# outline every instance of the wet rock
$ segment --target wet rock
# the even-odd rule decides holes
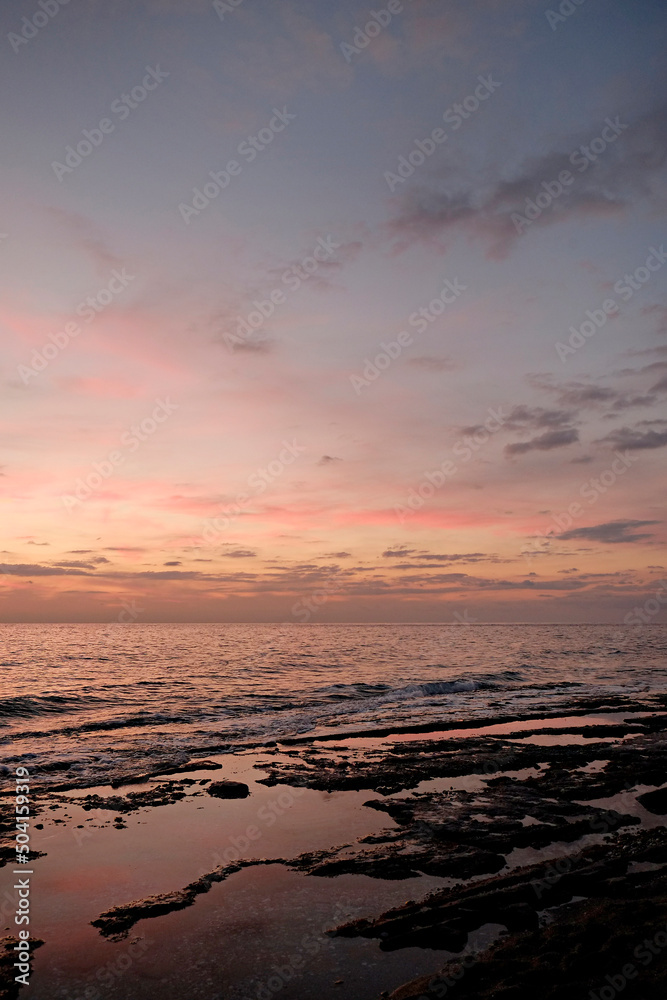
[[[450,962],[439,972],[404,985],[391,994],[391,1000],[434,1000],[447,994],[448,1000],[533,1000],[538,997],[548,1000],[566,1000],[573,997],[595,997],[611,995],[610,983],[629,1000],[665,1000],[665,975],[664,932],[667,925],[667,871],[649,880],[638,875],[619,880],[612,877],[600,881],[596,895],[590,899],[565,905],[553,914],[553,922],[507,935],[481,955],[467,955],[464,960]],[[633,966],[628,977],[627,965]]]
[[[482,793],[457,791],[414,794],[408,798],[367,801],[366,806],[388,814],[401,829],[362,839],[356,848],[349,845],[302,855],[290,863],[291,867],[312,876],[332,877],[344,874],[363,874],[369,877],[394,880],[412,878],[421,875],[467,879],[499,872],[506,866],[505,857],[516,848],[543,848],[555,842],[573,843],[586,835],[604,833],[639,824],[638,817],[572,803],[547,800],[518,781],[504,777],[495,779]],[[522,821],[529,814],[533,822],[525,826]]]
[[[465,946],[469,934],[490,923],[499,923],[515,934],[538,929],[540,912],[567,904],[576,896],[598,899],[642,899],[661,895],[667,886],[667,831],[661,828],[586,849],[554,861],[545,861],[467,885],[460,885],[433,893],[420,902],[412,902],[388,911],[375,919],[361,919],[349,922],[331,931],[334,936],[377,938],[383,951],[418,946],[461,952]],[[660,871],[627,872],[632,861],[658,863],[663,862]]]
[[[150,771],[139,774],[129,774],[116,778],[111,781],[111,787],[115,788],[129,784],[139,784],[147,782],[153,777],[202,770],[214,770],[221,769],[222,765],[216,762],[209,760],[195,760],[184,764],[176,765],[168,765],[156,768]]]
[[[143,792],[130,792],[125,796],[118,795],[106,796],[91,794],[72,800],[81,805],[85,811],[104,809],[120,813],[128,813],[145,807],[166,805],[171,804],[184,798],[186,794],[181,785],[174,781],[168,781]]]
[[[571,843],[588,834],[609,832],[640,823],[637,817],[576,803],[550,800],[535,792],[527,783],[503,776],[489,781],[486,789],[479,793],[456,791],[445,797],[440,793],[421,793],[406,799],[373,800],[365,804],[387,813],[398,823],[411,829],[416,837],[468,846],[483,851],[492,851],[507,855],[515,848],[542,848],[556,841]],[[521,820],[530,815],[533,822],[525,826]]]
[[[16,823],[17,819],[14,804],[0,803],[0,869],[10,863],[15,865],[16,857],[16,836],[17,830]],[[30,822],[40,815],[44,807],[43,803],[32,802]],[[30,860],[43,856],[44,853],[31,848],[28,856]],[[43,829],[43,824],[34,824],[36,829]]]
[[[17,960],[17,953],[15,949],[19,942],[18,937],[7,936],[0,939],[0,1000],[17,1000],[21,984],[16,982],[14,977],[18,974],[13,965]],[[30,948],[30,956],[32,960],[33,952],[45,942],[41,939],[30,937],[28,941]]]
[[[473,720],[467,719],[439,721],[379,728],[375,727],[333,734],[317,735],[317,742],[332,741],[340,742],[350,737],[362,737],[379,738],[402,733],[422,733],[443,732],[459,729],[476,729],[491,725],[510,723],[535,718],[535,712],[528,716],[520,713],[483,717]],[[643,702],[620,695],[609,695],[575,698],[574,697],[566,713],[562,709],[554,711],[545,710],[539,714],[541,719],[559,718],[566,714],[570,717],[595,713],[628,711],[633,712],[643,711],[654,712],[657,707],[667,707],[667,698],[661,693],[655,693]],[[285,737],[278,741],[281,747],[312,744],[314,738],[310,736]]]
[[[198,894],[208,892],[214,882],[222,881],[231,874],[240,870],[242,866],[237,864],[217,869],[179,890],[151,896],[122,905],[116,906],[102,913],[99,918],[91,922],[92,926],[99,928],[102,935],[113,940],[120,940],[126,937],[129,930],[140,919],[155,917],[191,906]]]
[[[586,744],[542,745],[512,741],[496,736],[483,736],[393,743],[381,748],[368,748],[359,752],[343,771],[335,761],[315,750],[299,759],[260,765],[269,775],[258,782],[270,786],[283,783],[330,791],[372,789],[385,796],[415,787],[423,780],[444,777],[457,777],[475,774],[489,776],[533,768],[546,763],[554,770],[554,782],[564,773],[572,772],[596,760],[609,758],[611,750],[627,749],[627,769],[633,756],[640,760],[642,753],[633,749],[634,745],[654,738],[647,735],[638,735],[620,748],[608,743],[591,742]],[[667,750],[659,758],[653,757],[647,745],[644,760],[646,774],[655,775],[667,761]],[[625,769],[618,775],[616,784],[624,788]],[[660,778],[645,783],[658,784],[664,779]],[[534,780],[550,781],[541,777]]]
[[[644,793],[638,797],[638,802],[646,809],[652,813],[658,815],[667,815],[667,787],[665,787]]]
[[[551,766],[538,776],[529,776],[524,783],[543,795],[561,799],[593,800],[597,798],[607,798],[642,784],[657,786],[661,785],[667,772],[667,743],[665,731],[634,738],[618,745],[607,744],[599,754],[599,758],[608,762],[600,772],[583,775],[574,768],[560,768],[547,755],[544,760],[550,760]],[[665,726],[664,715],[661,724]]]
[[[304,855],[290,862],[290,867],[312,876],[331,877],[346,874],[362,874],[372,878],[391,880],[400,880],[417,877],[423,874],[441,877],[460,877],[469,878],[498,871],[504,867],[505,861],[501,855],[460,845],[430,845],[421,849],[415,847],[409,837],[404,837],[389,849],[363,852],[347,857],[331,857],[313,860],[310,855]]]
[[[211,782],[206,790],[211,796],[227,799],[246,798],[250,793],[249,787],[246,783],[230,780],[223,780]]]
[[[193,905],[197,896],[210,890],[213,884],[223,881],[228,877],[246,867],[283,862],[264,859],[252,859],[217,868],[194,881],[181,889],[151,896],[122,905],[115,906],[104,912],[95,920],[91,921],[91,925],[98,928],[103,936],[115,941],[121,940],[127,937],[130,928],[141,919],[153,918]]]

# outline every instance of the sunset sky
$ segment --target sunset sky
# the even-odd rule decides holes
[[[667,103],[667,7],[657,0],[546,4],[540,0],[416,0],[368,5],[357,0],[70,0],[20,0],[2,7],[3,181],[0,208],[3,541],[0,613],[2,621],[621,621],[662,587],[667,426]]]

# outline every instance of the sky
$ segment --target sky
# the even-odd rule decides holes
[[[3,164],[0,206],[2,401],[0,621],[31,622],[624,622],[640,608],[646,621],[660,621],[665,591],[664,461],[667,447],[667,196],[666,9],[663,3],[589,0],[390,0],[228,0],[15,0],[0,11]]]

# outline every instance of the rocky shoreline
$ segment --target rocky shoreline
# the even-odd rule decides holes
[[[373,912],[372,886],[364,915],[327,930],[331,943],[364,938],[386,953],[410,948],[444,952],[442,971],[395,987],[391,1000],[421,1000],[442,997],[521,1000],[541,995],[553,1000],[577,995],[612,1000],[609,989],[642,1000],[664,997],[667,946],[667,788],[667,701],[639,702],[613,698],[575,705],[569,715],[467,723],[424,732],[414,727],[390,734],[321,736],[277,741],[248,757],[248,767],[261,771],[253,783],[232,782],[216,760],[195,760],[119,778],[113,786],[147,784],[145,789],[45,792],[39,804],[47,822],[66,823],[71,805],[95,815],[89,823],[118,828],[159,806],[199,807],[220,797],[242,802],[265,785],[336,794],[368,792],[375,797],[358,802],[386,819],[386,827],[352,840],[290,856],[276,856],[267,842],[265,857],[244,856],[206,871],[187,884],[109,907],[89,922],[107,941],[122,941],[136,924],[191,907],[216,884],[248,868],[270,865],[307,877],[335,882],[340,875],[392,881],[430,877],[443,887],[381,913]],[[478,931],[495,943],[478,953]],[[355,1000],[350,973],[346,997]]]
[[[632,722],[560,727],[557,734],[588,737],[592,742],[547,746],[520,741],[555,732],[542,726],[512,731],[511,740],[499,737],[395,743],[379,754],[375,748],[357,750],[354,759],[334,760],[328,751],[313,747],[301,759],[272,768],[267,781],[298,780],[310,787],[329,789],[374,787],[389,796],[428,778],[485,774],[482,789],[430,791],[365,803],[390,815],[399,828],[350,847],[300,857],[291,863],[308,875],[364,874],[374,878],[406,878],[417,873],[447,875],[466,881],[375,917],[350,922],[331,931],[336,937],[374,937],[383,951],[417,947],[462,953],[461,960],[449,962],[437,976],[423,977],[392,992],[390,1000],[421,1000],[442,997],[520,1000],[542,996],[555,1000],[576,995],[605,999],[620,993],[643,1000],[664,998],[667,981],[667,789],[640,791],[641,787],[662,785],[667,777],[667,719],[663,712],[648,716],[633,716]],[[479,956],[466,952],[470,933],[488,924],[502,925],[502,938]],[[527,848],[537,852],[557,849],[557,855],[535,864],[512,866],[512,853]],[[620,795],[639,804],[630,813],[594,804]],[[654,829],[641,815],[644,810],[656,818]],[[586,840],[598,843],[581,849]]]

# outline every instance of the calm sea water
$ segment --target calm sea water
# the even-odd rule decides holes
[[[183,762],[189,755],[292,735],[441,720],[485,718],[510,712],[533,713],[566,709],[574,697],[603,693],[667,692],[667,626],[525,625],[115,625],[0,625],[0,739],[6,771],[22,762],[44,780],[101,783],[117,773],[163,761]]]

